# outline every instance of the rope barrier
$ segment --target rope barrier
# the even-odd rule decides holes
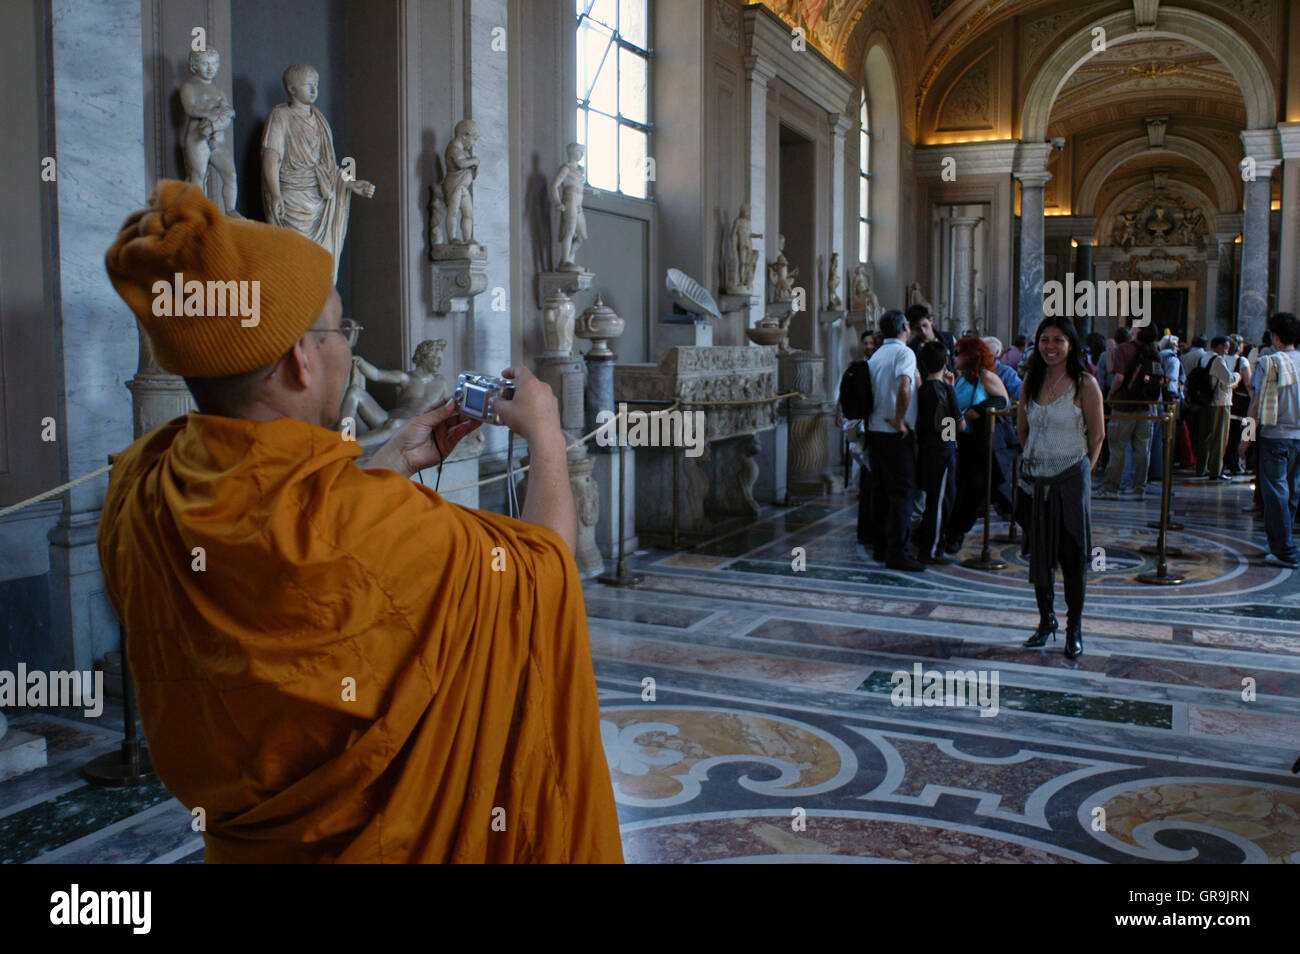
[[[27,499],[0,509],[1,517],[67,491],[104,474],[111,470],[111,463],[74,480]],[[773,397],[732,401],[696,402],[684,402],[679,399],[673,400],[669,406],[651,414],[666,414],[679,407],[701,407],[747,405],[770,403],[794,396],[802,396],[801,392],[794,391]],[[569,444],[565,448],[566,454],[622,420],[625,412],[620,412],[608,421]],[[444,494],[471,489],[507,479],[507,472],[498,475],[449,489]],[[528,465],[514,470],[515,475],[526,472],[532,465]],[[632,400],[618,403],[651,403],[644,401]]]

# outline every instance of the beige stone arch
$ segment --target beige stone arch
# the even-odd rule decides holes
[[[1276,98],[1270,74],[1256,52],[1240,34],[1214,18],[1194,11],[1161,5],[1155,30],[1138,31],[1132,9],[1128,9],[1100,18],[1075,32],[1050,56],[1035,76],[1026,97],[1021,116],[1021,140],[1027,142],[1046,141],[1051,110],[1062,86],[1079,67],[1093,56],[1093,29],[1103,27],[1108,47],[1130,40],[1172,39],[1185,41],[1215,55],[1225,63],[1240,86],[1246,109],[1246,126],[1251,129],[1275,127],[1277,120]]]
[[[1118,214],[1135,198],[1151,190],[1152,186],[1150,182],[1142,182],[1122,191],[1109,202],[1098,221],[1097,237],[1099,246],[1108,246]],[[1179,195],[1196,205],[1205,217],[1212,236],[1216,215],[1216,205],[1208,195],[1196,187],[1171,179],[1164,187],[1166,191]]]
[[[1231,213],[1238,209],[1239,203],[1232,175],[1220,156],[1205,146],[1186,137],[1166,136],[1164,147],[1150,147],[1147,137],[1141,136],[1116,145],[1096,160],[1082,182],[1075,207],[1081,215],[1092,215],[1100,192],[1106,181],[1116,170],[1129,161],[1145,157],[1178,156],[1194,162],[1210,178],[1215,190],[1215,210],[1220,213]]]

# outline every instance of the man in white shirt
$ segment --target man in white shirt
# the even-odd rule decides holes
[[[890,309],[879,320],[882,342],[869,361],[873,395],[873,411],[868,423],[869,444],[873,472],[879,475],[877,489],[872,500],[876,538],[876,556],[883,550],[886,566],[892,569],[913,572],[923,571],[926,566],[906,552],[910,534],[910,520],[917,492],[915,426],[917,412],[916,397],[920,382],[915,354],[906,344],[909,331],[908,321],[902,312]]]
[[[1217,336],[1211,342],[1211,354],[1208,358],[1211,376],[1215,383],[1214,395],[1210,407],[1206,409],[1209,415],[1206,431],[1205,455],[1207,463],[1206,478],[1211,480],[1231,478],[1223,471],[1224,455],[1227,444],[1231,413],[1232,392],[1241,379],[1241,375],[1231,370],[1227,361],[1228,339],[1224,336]]]
[[[1253,400],[1248,416],[1257,419],[1259,444],[1258,477],[1266,533],[1270,552],[1265,559],[1267,563],[1294,569],[1300,566],[1300,549],[1293,535],[1293,527],[1300,501],[1300,351],[1295,350],[1300,341],[1300,320],[1292,313],[1277,313],[1268,320],[1272,341],[1271,353],[1257,361],[1252,382]],[[1291,370],[1281,366],[1280,362],[1290,362]],[[1244,457],[1247,441],[1243,441],[1241,449]],[[1280,364],[1270,369],[1270,361]],[[1270,393],[1264,394],[1267,381]]]

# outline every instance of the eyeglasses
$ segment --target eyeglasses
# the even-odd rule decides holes
[[[342,318],[339,328],[323,329],[309,329],[310,332],[327,334],[337,332],[343,335],[348,343],[349,347],[355,347],[363,327],[350,318]]]

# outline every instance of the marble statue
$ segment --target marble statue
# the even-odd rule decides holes
[[[747,203],[741,205],[739,213],[732,225],[729,235],[727,263],[728,270],[726,290],[727,294],[746,295],[752,294],[754,278],[759,252],[753,246],[753,239],[763,237],[758,233],[753,233],[750,207]]]
[[[291,228],[325,247],[333,255],[335,279],[346,233],[352,194],[373,197],[376,188],[369,182],[358,179],[340,167],[336,159],[331,128],[322,113],[313,105],[318,95],[319,73],[311,65],[297,64],[287,68],[282,79],[290,101],[273,107],[266,121],[261,147],[264,208],[269,223]]]
[[[1112,244],[1124,248],[1130,248],[1136,243],[1137,237],[1136,216],[1132,213],[1121,213],[1112,233]]]
[[[567,160],[560,168],[550,184],[550,194],[560,213],[560,263],[556,266],[558,271],[582,271],[573,259],[576,251],[586,240],[587,236],[583,202],[585,183],[585,172],[582,162],[585,152],[585,147],[578,143],[569,143],[566,148]]]
[[[446,206],[440,185],[434,184],[429,187],[430,194],[429,205],[430,244],[435,246],[447,244],[446,229]]]
[[[768,267],[770,281],[773,287],[773,301],[778,302],[788,302],[793,300],[795,296],[794,280],[798,275],[799,267],[790,265],[784,253],[785,239],[784,234],[778,234],[778,256]]]
[[[243,218],[236,209],[237,177],[231,149],[227,144],[226,132],[236,114],[224,93],[212,83],[220,67],[220,55],[216,49],[210,47],[205,50],[190,52],[189,67],[192,75],[183,82],[180,89],[180,100],[187,119],[181,133],[187,180],[201,189],[205,188],[209,167],[214,168],[222,180],[221,195],[225,213],[230,216]]]
[[[839,252],[831,252],[827,282],[828,294],[827,311],[838,312],[843,310],[843,301],[839,293],[839,287],[841,283]]]
[[[1166,211],[1164,206],[1157,205],[1154,209],[1153,215],[1146,221],[1145,228],[1152,245],[1159,246],[1166,244],[1170,233],[1174,226],[1173,221],[1166,216]]]
[[[421,341],[412,356],[412,371],[380,370],[359,356],[354,356],[352,377],[340,410],[340,420],[359,417],[371,430],[358,436],[358,442],[366,451],[378,448],[406,421],[423,413],[448,396],[447,380],[439,373],[447,343],[445,339]],[[392,410],[386,410],[364,389],[366,380],[398,385],[397,404]]]
[[[1205,222],[1203,214],[1196,208],[1192,208],[1186,211],[1180,224],[1173,244],[1200,247],[1203,243],[1202,234],[1205,229]]]
[[[919,304],[923,305],[933,314],[934,310],[930,303],[924,296],[921,290],[919,283],[914,281],[907,289],[907,303],[908,307]]]
[[[474,229],[472,188],[478,172],[479,160],[472,151],[480,135],[479,125],[472,119],[463,119],[456,125],[453,138],[445,150],[446,169],[442,185],[443,199],[446,204],[446,237],[448,244],[474,245],[473,234]]]

